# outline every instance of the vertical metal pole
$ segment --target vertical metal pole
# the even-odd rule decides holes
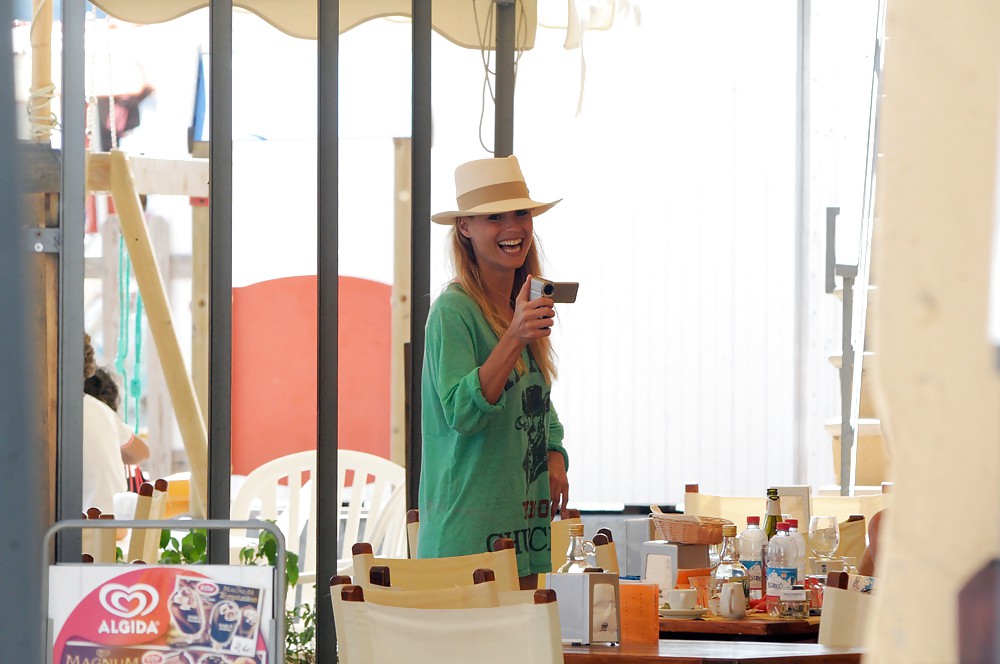
[[[515,77],[516,0],[496,0],[496,90],[495,113],[495,134],[494,157],[505,157],[513,154],[513,129]]]
[[[0,470],[0,503],[16,508],[6,510],[3,523],[8,535],[0,539],[0,556],[9,572],[5,574],[4,593],[11,601],[0,602],[0,641],[3,645],[4,659],[14,662],[42,662],[47,622],[39,589],[43,586],[44,565],[39,553],[46,527],[48,503],[46,473],[46,444],[34,422],[34,375],[43,364],[34,357],[36,346],[29,338],[27,328],[29,315],[24,284],[28,283],[25,257],[29,249],[23,230],[26,224],[22,211],[22,196],[16,132],[11,30],[0,30],[0,153],[7,157],[0,161],[0,209],[5,210],[4,221],[0,226],[0,246],[5,249],[0,265],[0,312],[0,336],[4,341],[0,354],[6,380],[0,383],[0,447],[4,452]],[[10,26],[13,19],[9,2],[0,8],[0,25]]]
[[[210,0],[210,208],[209,373],[207,513],[208,519],[228,519],[230,515],[232,341],[232,84],[233,7],[232,0]],[[211,564],[229,564],[229,530],[213,530],[208,533],[209,543],[208,559]]]
[[[422,404],[420,390],[425,338],[425,326],[430,304],[430,208],[431,136],[432,127],[431,104],[431,20],[432,0],[412,0],[412,130],[413,138],[412,161],[412,223],[411,268],[412,305],[411,320],[411,361],[410,408],[411,443],[407,463],[407,508],[416,508],[418,504],[418,493],[422,454],[421,417]]]
[[[842,355],[840,372],[841,404],[842,418],[841,422],[840,495],[845,496],[850,495],[853,484],[852,467],[853,469],[854,430],[851,418],[852,389],[854,372],[855,350],[852,344],[853,313],[855,276],[844,275],[843,281]]]
[[[809,235],[808,231],[810,214],[807,182],[809,169],[809,124],[810,34],[811,0],[798,0],[797,5],[797,61],[796,84],[796,171],[795,194],[796,200],[794,305],[795,309],[794,360],[793,364],[794,424],[796,440],[793,446],[793,471],[796,483],[804,483],[807,476],[807,456],[804,452],[808,435],[809,422],[807,416],[808,394],[806,362],[810,312],[809,247]]]
[[[62,237],[59,272],[58,393],[56,516],[58,520],[80,517],[82,509],[82,399],[84,314],[83,309],[85,206],[85,186],[84,37],[85,13],[83,0],[64,0],[62,7],[62,185],[60,197],[60,226]],[[80,534],[65,533],[57,542],[57,559],[62,562],[77,562],[80,558]]]
[[[338,410],[339,388],[338,382],[339,236],[338,202],[339,198],[338,126],[339,122],[338,72],[339,68],[339,0],[319,0],[318,6],[318,135],[317,302],[318,345],[317,354],[317,506],[317,587],[315,604],[318,625],[334,626],[328,581],[337,573],[340,499],[338,488]],[[337,655],[336,632],[332,629],[318,629],[317,633],[317,662],[335,662]]]

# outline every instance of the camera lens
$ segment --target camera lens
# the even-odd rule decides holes
[[[553,294],[555,289],[553,284],[547,282],[543,287],[542,291],[544,295],[549,296]]]

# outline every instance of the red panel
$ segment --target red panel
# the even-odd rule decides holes
[[[317,351],[316,276],[282,278],[233,289],[232,473],[245,475],[266,461],[294,452],[316,448],[316,393]],[[387,284],[351,277],[340,277],[339,404],[339,448],[365,451],[389,458],[391,288]]]

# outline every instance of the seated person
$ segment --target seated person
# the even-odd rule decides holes
[[[127,491],[126,472],[123,463],[133,463],[148,457],[148,447],[139,439],[132,432],[108,405],[85,392],[83,398],[82,475],[82,508],[84,512],[91,507],[97,507],[103,513],[114,513],[114,494]],[[93,348],[90,343],[89,335],[85,335],[84,348],[84,382],[95,375],[97,369]]]
[[[858,565],[858,572],[863,575],[868,576],[874,576],[875,572],[877,545],[880,522],[883,516],[885,510],[881,510],[873,515],[868,525],[868,545]]]

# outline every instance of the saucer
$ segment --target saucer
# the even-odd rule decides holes
[[[697,606],[693,609],[669,609],[659,608],[659,617],[673,619],[690,619],[699,618],[708,613],[708,609]]]

